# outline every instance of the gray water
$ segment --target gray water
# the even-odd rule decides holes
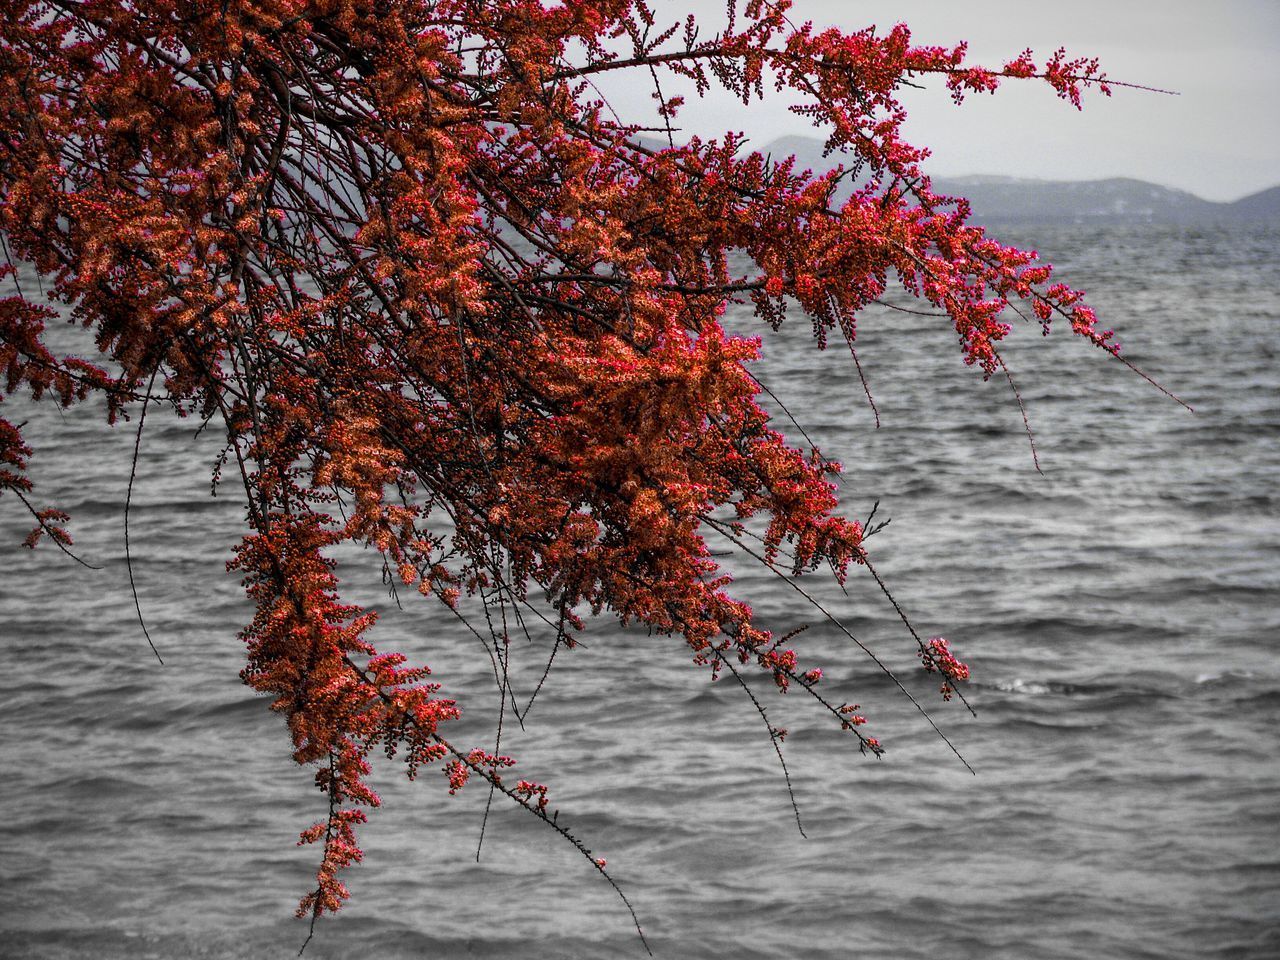
[[[972,668],[971,716],[920,672],[911,640],[866,573],[818,596],[920,696],[975,771],[972,776],[883,674],[778,579],[740,563],[737,589],[777,631],[810,625],[795,641],[807,662],[824,665],[828,697],[859,703],[888,754],[865,758],[801,697],[757,689],[774,723],[790,728],[786,754],[808,839],[801,838],[764,725],[732,680],[711,684],[678,640],[593,624],[585,648],[560,656],[523,733],[509,724],[503,745],[523,775],[549,783],[562,819],[594,850],[630,897],[659,958],[1256,958],[1280,956],[1280,603],[1280,373],[1280,232],[1046,226],[1001,236],[1037,245],[1121,333],[1127,356],[1197,408],[1194,416],[1066,331],[1017,330],[1006,354],[1027,406],[1044,474],[1035,471],[1021,417],[1008,385],[964,367],[946,322],[878,309],[859,324],[859,352],[884,425],[877,431],[847,352],[814,350],[804,319],[768,338],[759,374],[829,452],[848,464],[841,491],[848,513],[892,520],[867,546],[922,635],[945,634]],[[291,763],[283,722],[237,680],[247,603],[224,566],[245,518],[231,486],[208,495],[217,439],[155,413],[147,419],[131,525],[140,602],[167,666],[156,664],[137,625],[123,559],[122,508],[132,446],[132,427],[105,428],[98,407],[65,411],[13,401],[6,415],[29,422],[41,499],[70,510],[78,551],[104,569],[87,571],[48,546],[32,553],[17,546],[30,522],[13,498],[0,499],[0,628],[5,656],[0,693],[0,955],[8,957],[292,957],[307,934],[291,912],[310,882],[318,851],[293,846],[298,832],[325,812],[309,772]],[[346,873],[353,901],[319,926],[308,957],[643,957],[643,949],[621,903],[578,854],[521,810],[495,804],[479,863],[474,854],[487,792],[477,783],[451,798],[435,770],[410,785],[387,763],[375,781],[386,803],[363,832],[366,862]],[[429,605],[389,601],[370,554],[343,563],[353,594],[383,612],[374,642],[428,664],[466,710],[451,739],[489,745],[497,704],[487,658]],[[547,641],[516,649],[517,684],[531,688],[549,650]]]

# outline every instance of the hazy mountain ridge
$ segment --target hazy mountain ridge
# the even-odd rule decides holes
[[[1085,181],[1056,181],[985,175],[933,178],[935,193],[969,199],[975,220],[1104,223],[1140,223],[1199,224],[1280,221],[1280,185],[1231,202],[1211,202],[1188,192],[1130,178],[1114,178]],[[838,156],[822,157],[822,141],[807,137],[789,136],[775,140],[761,150],[775,161],[794,154],[797,170],[827,171],[841,161]],[[848,196],[853,186],[847,182],[837,193],[837,201]]]
[[[1186,224],[1221,223],[1280,219],[1280,186],[1228,203],[1208,201],[1190,193],[1131,178],[1116,178],[1088,181],[1049,181],[1004,177],[934,177],[934,188],[937,193],[968,198],[976,219],[1084,222],[1140,222]]]

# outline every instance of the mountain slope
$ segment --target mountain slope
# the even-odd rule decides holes
[[[1129,178],[1116,178],[1088,181],[1049,181],[997,176],[934,177],[934,192],[969,199],[975,221],[1027,221],[1050,222],[1203,224],[1280,221],[1280,185],[1230,203],[1207,201],[1188,192]],[[810,137],[790,136],[777,139],[761,149],[776,161],[791,154],[797,158],[796,170],[826,171],[842,160],[836,156],[822,158],[822,142]],[[846,183],[834,198],[841,201],[853,188]]]

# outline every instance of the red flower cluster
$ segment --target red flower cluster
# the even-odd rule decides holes
[[[930,673],[939,672],[944,678],[940,691],[944,699],[950,701],[954,692],[954,684],[968,680],[970,675],[969,667],[957,659],[951,651],[948,640],[940,636],[930,638],[919,652],[925,670]]]

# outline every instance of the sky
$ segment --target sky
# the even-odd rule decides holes
[[[957,108],[939,83],[905,93],[908,141],[934,150],[927,170],[936,175],[996,174],[1047,179],[1084,180],[1124,175],[1186,190],[1210,200],[1233,200],[1280,183],[1280,0],[1068,0],[1052,4],[1033,0],[795,0],[790,18],[855,30],[874,23],[886,30],[896,22],[908,23],[915,43],[949,45],[967,39],[972,61],[997,67],[1030,46],[1041,62],[1061,45],[1073,56],[1098,56],[1109,78],[1178,92],[1176,96],[1120,88],[1110,99],[1094,92],[1079,113],[1041,81],[1010,82],[994,95],[974,96]],[[814,133],[807,121],[788,112],[785,101],[745,106],[715,92],[702,102],[691,102],[679,117],[682,130],[709,135],[740,129],[760,148],[779,136]],[[672,22],[694,12],[707,36],[724,21],[724,0],[651,0],[661,21]],[[649,109],[649,85],[635,77],[614,80],[605,92],[611,104],[626,118]]]

